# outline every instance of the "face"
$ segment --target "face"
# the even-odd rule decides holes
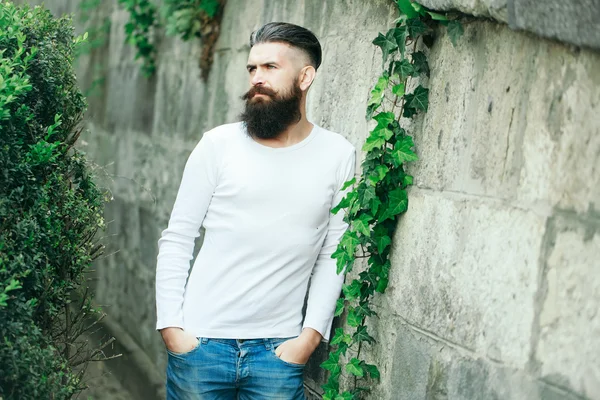
[[[246,103],[245,109],[241,117],[246,127],[248,134],[256,138],[267,139],[275,138],[293,124],[299,122],[302,116],[300,110],[304,91],[311,85],[306,85],[305,70],[313,67],[304,65],[303,52],[281,43],[264,43],[253,46],[250,53],[247,67],[251,88],[242,98]]]
[[[263,43],[255,45],[251,48],[247,64],[247,68],[251,90],[258,90],[248,101],[267,101],[277,95],[284,96],[289,93],[295,80],[297,80],[303,66],[301,62],[302,55],[300,51],[284,43]]]

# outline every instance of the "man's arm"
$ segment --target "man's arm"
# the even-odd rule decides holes
[[[217,158],[211,136],[207,132],[194,149],[187,160],[180,185],[167,228],[163,231],[158,243],[159,251],[157,259],[156,284],[157,329],[161,329],[171,327],[183,329],[183,315],[182,308],[186,281],[190,267],[190,261],[193,256],[195,238],[199,236],[199,230],[204,219],[215,188],[218,174]]]
[[[312,332],[304,333],[309,328],[319,333],[325,341],[328,341],[334,314],[336,302],[339,297],[344,280],[344,274],[337,274],[336,267],[336,261],[330,257],[336,249],[342,236],[348,227],[347,223],[343,221],[344,213],[339,211],[336,215],[331,214],[326,237],[313,269],[308,297],[308,303],[303,328],[303,335],[313,334]],[[344,183],[354,177],[355,169],[355,153],[354,148],[341,169],[342,179],[332,203],[332,207],[336,207],[350,189],[340,190]]]

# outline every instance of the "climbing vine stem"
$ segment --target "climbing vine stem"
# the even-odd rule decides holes
[[[336,259],[338,273],[351,273],[356,259],[367,258],[367,264],[358,277],[343,285],[342,295],[336,305],[335,316],[345,315],[344,325],[349,329],[337,328],[330,342],[331,348],[328,359],[321,364],[322,368],[329,371],[329,380],[322,386],[324,393],[323,400],[345,400],[358,399],[370,390],[369,383],[380,378],[380,372],[376,365],[370,364],[359,358],[364,345],[374,345],[375,339],[368,333],[367,318],[377,315],[372,308],[371,301],[376,293],[385,293],[388,283],[392,237],[400,217],[408,208],[408,197],[407,190],[413,183],[413,177],[406,173],[406,165],[418,159],[414,149],[413,136],[403,126],[418,114],[427,111],[429,102],[429,90],[420,83],[423,76],[429,77],[430,71],[426,53],[417,50],[419,41],[430,47],[437,24],[445,25],[453,46],[464,31],[462,25],[453,15],[436,13],[411,0],[395,0],[400,14],[393,27],[384,34],[380,33],[373,43],[382,50],[382,72],[372,90],[367,104],[366,117],[374,126],[362,148],[365,154],[361,175],[345,183],[344,190],[352,188],[340,203],[331,211],[335,214],[345,209],[345,219],[349,226],[332,257]],[[340,378],[343,372],[353,377],[353,387],[340,393]]]

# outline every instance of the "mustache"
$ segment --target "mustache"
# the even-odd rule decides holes
[[[275,97],[277,93],[273,90],[272,89],[261,86],[254,86],[246,93],[242,96],[242,100],[247,100],[252,98],[256,95],[259,94],[266,95],[272,98],[274,98]]]

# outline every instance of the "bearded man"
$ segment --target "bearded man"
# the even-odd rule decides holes
[[[329,212],[344,197],[343,184],[354,176],[356,150],[345,138],[306,120],[306,97],[321,62],[321,47],[315,35],[305,28],[287,23],[269,23],[251,34],[248,67],[250,90],[243,96],[245,107],[240,122],[223,125],[206,132],[189,156],[168,225],[159,239],[156,280],[157,328],[162,334],[168,355],[167,380],[168,399],[304,399],[303,367],[321,341],[328,341],[336,304],[344,277],[337,274],[335,261],[331,257],[347,227],[341,212],[334,216]],[[205,229],[204,241],[188,279],[195,239],[202,225]],[[304,319],[301,313],[308,290],[308,298]]]

